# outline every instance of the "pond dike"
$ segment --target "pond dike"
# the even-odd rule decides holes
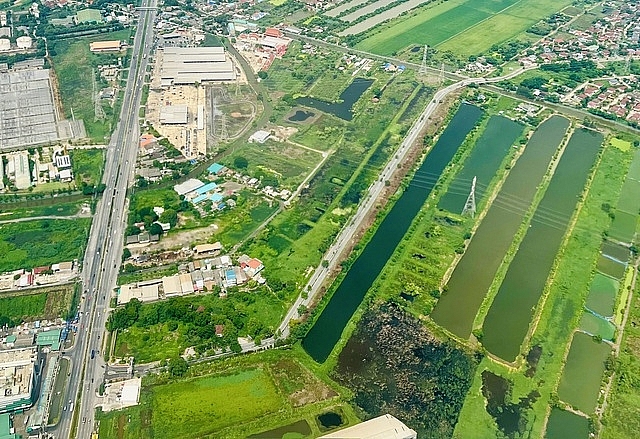
[[[429,153],[409,184],[380,225],[361,253],[356,259],[311,329],[302,341],[303,348],[316,362],[323,363],[327,358],[340,338],[345,327],[362,301],[367,292],[408,230],[414,218],[423,206],[438,180],[432,176],[440,176],[455,154],[466,137],[479,120],[482,113],[481,109],[472,105],[462,104]],[[419,184],[412,184],[416,178]]]
[[[532,316],[542,294],[557,254],[560,248],[581,195],[597,157],[604,139],[601,133],[585,129],[577,129],[571,137],[559,161],[543,197],[538,206],[527,231],[509,267],[502,283],[484,320],[482,343],[488,351],[509,362],[514,361],[527,334]]]
[[[514,238],[536,193],[569,126],[569,121],[563,117],[553,116],[541,124],[532,135],[525,148],[506,178],[502,187],[473,236],[464,254],[456,266],[431,316],[435,322],[462,339],[468,339],[471,333],[475,317]]]

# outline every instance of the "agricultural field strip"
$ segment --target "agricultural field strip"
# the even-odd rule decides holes
[[[490,15],[471,26],[453,35],[437,44],[437,46],[444,44],[460,35],[466,32],[471,31],[485,22],[501,14],[503,14],[508,10],[514,7],[520,3],[524,1],[525,2],[529,0],[518,0],[513,3],[498,11],[493,13],[493,15]]]
[[[415,8],[426,1],[424,0],[408,0],[408,1],[378,14],[352,26],[344,30],[339,33],[340,36],[345,36],[358,34],[370,29],[385,21],[396,17],[405,12]]]
[[[504,14],[496,14],[471,29],[466,30],[455,38],[438,45],[440,51],[452,50],[460,55],[464,56],[487,51],[495,44],[499,44],[511,38],[515,38],[519,35],[526,39],[531,39],[522,33],[542,18],[546,17],[562,8],[562,6],[570,4],[570,0],[539,0],[533,3],[526,0],[522,3],[516,4],[511,10]]]
[[[388,54],[412,44],[418,43],[414,37],[415,33],[427,36],[427,31],[434,29],[430,24],[432,20],[463,4],[470,0],[450,0],[446,2],[435,4],[431,3],[420,9],[413,12],[413,15],[406,19],[399,19],[389,23],[382,29],[376,29],[377,32],[372,34],[356,45],[357,48],[366,51],[370,51],[375,53]],[[461,17],[457,17],[459,22]]]
[[[340,20],[345,21],[350,23],[356,20],[365,15],[372,13],[378,9],[385,7],[390,4],[396,0],[377,0],[355,11],[340,18]]]
[[[346,11],[352,8],[368,2],[370,0],[353,0],[344,2],[338,6],[328,11],[324,12],[324,14],[330,17],[334,18]]]

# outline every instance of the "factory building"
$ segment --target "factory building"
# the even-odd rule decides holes
[[[44,355],[40,354],[39,349],[30,347],[30,348],[6,350],[0,352],[0,413],[4,413],[27,409],[33,405],[37,398],[39,390],[40,378],[44,365]]]
[[[225,52],[224,47],[201,47],[189,48],[167,47],[163,49],[161,71],[161,86],[166,87],[174,85],[191,85],[204,82],[231,81],[236,79],[236,71],[233,62]]]
[[[390,414],[386,414],[341,430],[320,437],[319,439],[417,439],[417,433],[413,430],[407,427],[406,425]]]

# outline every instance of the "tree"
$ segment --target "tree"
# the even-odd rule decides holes
[[[262,70],[258,72],[257,75],[260,79],[266,79],[268,76],[267,72],[263,70]]]
[[[186,373],[188,369],[188,364],[184,358],[180,357],[176,357],[169,360],[168,366],[168,370],[171,376],[176,377],[183,377]]]
[[[154,223],[149,227],[149,231],[150,235],[161,235],[163,232],[162,225],[161,227],[158,223]]]
[[[173,209],[166,209],[162,214],[159,219],[160,222],[164,223],[168,223],[172,226],[170,227],[175,227],[178,221],[178,217],[177,212]]]
[[[122,261],[123,259],[123,261],[131,257],[131,253],[129,249],[125,247],[123,251]]]
[[[245,157],[241,156],[237,156],[234,160],[234,167],[238,169],[246,169],[248,166],[248,161]]]

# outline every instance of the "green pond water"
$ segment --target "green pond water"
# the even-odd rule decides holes
[[[600,336],[602,339],[611,341],[613,339],[615,332],[615,326],[611,322],[588,311],[584,311],[578,328],[590,334]]]
[[[462,338],[468,338],[471,332],[474,318],[519,227],[541,181],[569,125],[569,120],[555,115],[540,125],[530,139],[524,151],[510,171],[501,189],[475,233],[463,256],[455,268],[444,292],[438,302],[431,315],[435,322]]]
[[[597,273],[592,281],[589,293],[587,297],[586,306],[589,309],[603,316],[608,317],[613,316],[616,296],[620,285],[619,281],[612,278],[601,273]]]
[[[529,227],[509,267],[502,283],[484,321],[483,328],[484,335],[482,343],[492,353],[508,361],[514,361],[528,330],[533,311],[542,293],[554,260],[559,249],[571,218],[590,171],[593,166],[603,141],[602,133],[578,128],[572,135],[562,155],[547,189],[532,219]]]
[[[611,350],[610,346],[603,342],[598,343],[590,336],[581,332],[576,332],[573,339],[561,379],[558,388],[558,395],[561,400],[577,408],[585,413],[590,414],[595,410],[599,393],[601,382],[605,367],[605,362]]]
[[[552,408],[547,424],[547,427],[545,435],[545,439],[588,439],[589,435],[589,423],[588,419],[570,412],[556,408]]]
[[[406,233],[414,218],[424,204],[437,181],[433,176],[439,176],[454,156],[462,142],[480,118],[482,110],[477,107],[465,104],[461,106],[425,159],[413,178],[421,184],[409,184],[391,210],[384,219],[371,239],[359,256],[354,262],[313,326],[302,341],[302,346],[314,360],[321,363],[325,361],[339,339],[346,325],[362,301],[366,293]]]
[[[355,78],[351,84],[344,90],[336,102],[329,102],[309,97],[300,97],[295,100],[300,105],[313,108],[333,115],[344,120],[349,121],[353,119],[353,105],[359,100],[362,95],[371,85],[374,81],[371,79],[359,78]]]
[[[597,266],[598,271],[617,279],[622,279],[623,276],[626,269],[626,264],[613,260],[605,256],[600,255],[598,259]]]
[[[628,248],[624,246],[612,242],[608,241],[604,241],[601,247],[601,253],[604,255],[623,263],[627,263],[630,258],[630,252]]]
[[[487,124],[486,128],[476,143],[470,155],[465,161],[464,166],[451,183],[445,195],[441,198],[438,207],[453,213],[461,213],[463,209],[470,190],[473,178],[476,177],[476,203],[480,203],[487,187],[495,175],[506,154],[523,130],[522,125],[502,116],[493,116]]]

